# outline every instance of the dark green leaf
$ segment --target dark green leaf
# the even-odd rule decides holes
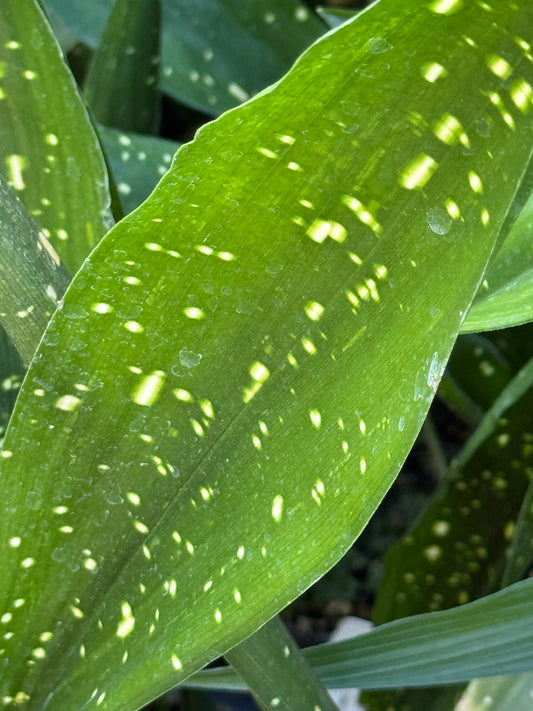
[[[323,32],[324,26],[304,2],[297,0],[256,0],[246,3],[241,0],[163,0],[161,89],[174,98],[212,114],[219,113],[240,103],[280,77],[288,69],[297,56]],[[112,0],[46,0],[46,5],[60,15],[71,31],[92,48],[96,46],[112,4]]]
[[[98,130],[109,161],[123,208],[126,213],[131,212],[146,199],[160,179],[169,168],[174,154],[181,145],[176,142],[159,138],[127,132],[100,126]]]
[[[153,132],[158,114],[158,97],[159,42],[161,13],[160,0],[116,0],[91,63],[84,88],[85,97],[97,121],[130,132],[148,133]]]

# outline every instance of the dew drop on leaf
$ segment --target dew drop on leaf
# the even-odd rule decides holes
[[[198,365],[202,359],[202,355],[196,353],[192,351],[187,348],[181,348],[179,355],[181,365],[187,368],[192,368]]]
[[[429,227],[435,234],[442,235],[447,234],[452,224],[452,219],[444,209],[439,207],[434,207],[427,211],[427,222]]]

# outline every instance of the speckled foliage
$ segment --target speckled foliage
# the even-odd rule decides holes
[[[244,639],[327,571],[352,544],[392,483],[426,415],[452,347],[513,204],[523,201],[518,188],[529,166],[533,69],[530,45],[533,9],[527,1],[503,4],[457,0],[383,1],[311,46],[279,83],[200,130],[193,142],[183,146],[152,195],[105,236],[80,267],[47,328],[26,377],[5,438],[1,470],[5,513],[0,519],[0,538],[4,543],[0,589],[2,631],[0,696],[5,706],[37,710],[136,708]],[[32,0],[3,0],[0,11],[0,48],[34,87],[43,70],[25,57],[28,25],[52,48],[47,25]],[[62,151],[62,136],[49,128],[34,131],[42,166],[47,166],[48,144]],[[4,157],[14,188],[25,198],[24,163],[19,152]],[[91,215],[108,216],[107,181],[93,178],[101,190]],[[81,146],[96,144],[89,125]],[[95,176],[103,165],[94,146]],[[80,112],[76,126],[88,123]]]

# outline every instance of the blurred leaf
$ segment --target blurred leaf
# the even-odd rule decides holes
[[[57,254],[15,193],[0,175],[0,301],[1,305],[0,320],[10,336],[26,364],[30,362],[48,322],[70,281],[70,277],[61,263]]]
[[[448,610],[422,614],[385,624],[366,634],[346,640],[307,648],[302,652],[328,688],[386,689],[401,686],[423,687],[432,684],[447,684],[466,681],[476,677],[531,671],[533,666],[533,580],[526,580],[472,603]],[[186,680],[183,685],[198,688],[246,689],[245,685],[231,668],[217,668],[202,671]]]
[[[287,70],[302,51],[321,35],[325,28],[323,24],[304,2],[297,0],[256,0],[246,3],[241,0],[162,0],[162,40],[161,89],[178,100],[212,114],[218,114],[240,103],[278,79]],[[95,47],[102,32],[113,0],[46,0],[45,4],[59,15],[74,34],[91,47]]]
[[[513,326],[533,320],[533,196],[531,196],[520,214],[508,236],[490,264],[480,289],[463,325],[463,331],[479,331]]]
[[[512,375],[511,367],[506,358],[497,346],[484,336],[476,334],[466,334],[458,337],[437,394],[469,424],[478,424],[484,413],[509,381]]]
[[[40,9],[34,0],[1,0],[0,12],[0,170],[7,178],[69,269],[74,271],[112,223],[107,175],[98,142],[73,79],[63,61],[60,50]]]
[[[533,697],[533,673],[527,672],[522,674],[501,676],[475,681],[471,683],[462,698],[456,711],[530,711]]]
[[[533,127],[518,105],[511,105],[512,131],[485,95],[501,89],[501,67],[492,54],[505,51],[516,72],[533,82],[533,71],[520,36],[533,21],[533,8],[525,3],[480,13],[479,6],[407,3],[384,1],[311,47],[284,80],[253,101],[201,129],[193,142],[181,148],[172,167],[149,199],[102,240],[77,274],[45,334],[21,392],[5,442],[2,475],[6,513],[0,520],[5,559],[0,584],[4,624],[2,698],[26,698],[33,711],[77,708],[111,710],[142,704],[252,633],[337,561],[361,531],[396,475],[425,417],[459,328],[528,165]],[[480,143],[461,129],[482,118],[492,121],[492,135]],[[497,180],[505,164],[506,180]]]
[[[162,176],[169,168],[174,154],[181,144],[168,140],[99,126],[98,130],[115,180],[122,205],[126,214],[132,211],[146,199]]]
[[[499,401],[507,405],[498,407],[498,418],[491,409],[459,457],[460,465],[453,466],[413,528],[387,555],[385,573],[374,610],[374,620],[378,624],[428,610],[444,609],[482,596],[500,587],[509,545],[528,485],[533,448],[527,444],[533,437],[533,394],[529,390],[527,374],[523,369],[506,388]],[[395,695],[385,692],[367,695],[365,701],[373,710],[390,708],[425,709],[431,700],[424,692],[400,691]],[[449,688],[440,695],[454,698],[457,690]]]
[[[274,708],[284,711],[293,711],[298,708],[317,709],[324,711],[337,711],[337,707],[327,692],[281,620],[277,616],[248,638],[226,653],[226,658],[251,689],[254,697],[263,709],[270,711]]]
[[[158,113],[158,82],[160,19],[161,11],[160,0],[115,0],[89,69],[84,88],[85,97],[96,120],[103,124],[127,131],[150,133],[154,130]]]

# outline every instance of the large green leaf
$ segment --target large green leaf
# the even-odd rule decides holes
[[[160,35],[161,7],[160,0],[115,0],[105,28],[90,65],[84,88],[84,94],[96,120],[104,124],[125,130],[150,133],[154,130],[158,113],[159,39]]]
[[[445,611],[426,613],[388,623],[358,637],[305,649],[303,654],[316,670],[328,688],[343,688],[384,689],[402,686],[423,687],[436,684],[447,684],[466,681],[476,677],[533,671],[533,581],[528,579],[478,601]],[[187,680],[186,686],[238,690],[247,688],[231,668],[206,670]]]
[[[102,241],[79,271],[46,332],[21,393],[5,443],[2,472],[7,513],[0,521],[2,540],[8,541],[0,584],[4,625],[2,697],[26,700],[28,709],[122,709],[141,704],[246,637],[340,558],[367,521],[399,469],[424,418],[457,333],[528,164],[533,128],[520,106],[508,99],[501,73],[509,63],[524,87],[533,77],[522,33],[533,25],[533,8],[524,2],[489,12],[457,0],[438,0],[427,6],[385,0],[312,47],[279,85],[208,126],[179,151],[171,169],[148,200]],[[507,99],[508,120],[488,97],[499,92]],[[490,138],[469,128],[482,119],[492,124]],[[497,180],[504,163],[507,180]]]
[[[304,2],[297,0],[259,0],[249,3],[235,0],[163,0],[161,88],[171,96],[211,114],[219,113],[238,104],[277,79],[288,69],[299,53],[322,33],[324,26]],[[112,0],[46,0],[45,4],[60,16],[72,32],[92,48],[96,46],[112,4]]]
[[[0,169],[21,198],[69,269],[76,270],[90,250],[112,224],[107,174],[97,139],[73,79],[63,61],[60,50],[40,9],[34,0],[3,0],[0,4]]]

